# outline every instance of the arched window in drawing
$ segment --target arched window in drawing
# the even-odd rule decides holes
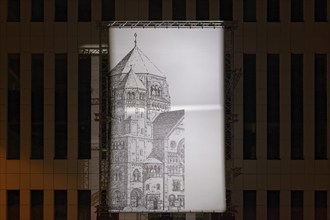
[[[171,190],[176,191],[180,191],[181,189],[181,184],[180,180],[173,180],[172,187],[173,185],[173,189]]]
[[[160,190],[160,184],[157,184],[156,187],[157,190]]]
[[[128,92],[128,99],[131,100],[135,98],[135,93],[133,92]]]
[[[144,93],[140,93],[139,95],[139,99],[142,100],[144,99]]]
[[[113,173],[113,180],[116,181],[121,181],[122,177],[122,172],[121,172],[119,167],[116,167]]]
[[[141,174],[139,170],[137,169],[135,169],[133,173],[133,181],[136,182],[140,182],[141,180]]]
[[[158,87],[157,90],[157,96],[161,96],[161,87]]]
[[[176,148],[176,142],[175,141],[171,141],[170,144],[170,149],[173,150]]]
[[[155,83],[156,84],[153,84],[150,88],[150,92],[152,96],[159,96],[157,97],[161,96],[162,89],[161,86]]]
[[[150,185],[148,184],[146,184],[146,190],[150,190]]]
[[[175,206],[175,199],[176,201],[175,195],[171,194],[169,197],[169,206]]]
[[[121,195],[120,191],[116,190],[113,194],[112,201],[113,206],[116,207],[120,206],[121,204]]]
[[[155,94],[155,88],[153,84],[150,88],[150,93],[153,97]]]

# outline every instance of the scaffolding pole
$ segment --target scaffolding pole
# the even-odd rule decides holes
[[[102,220],[111,219],[110,213],[108,193],[110,185],[110,149],[111,137],[110,133],[111,128],[110,113],[110,98],[109,94],[110,90],[109,65],[109,46],[108,29],[106,23],[98,22],[99,34],[99,46],[98,50],[99,58],[99,112],[99,145],[100,143],[99,152],[99,203],[97,207],[97,219]]]
[[[240,174],[242,168],[235,167],[234,156],[234,132],[233,127],[235,122],[237,122],[237,114],[234,114],[234,94],[236,86],[239,81],[242,74],[241,68],[236,70],[234,60],[234,31],[237,27],[237,22],[232,22],[225,26],[225,68],[225,131],[225,160],[230,162],[230,167],[226,167],[226,197],[227,215],[235,216],[236,210],[235,206],[232,202],[232,189],[234,178]]]

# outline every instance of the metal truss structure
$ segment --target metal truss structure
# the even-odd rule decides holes
[[[226,22],[222,21],[114,21],[107,23],[108,27],[127,28],[160,28],[158,27],[165,28],[215,28],[224,27]]]
[[[113,27],[120,28],[210,28],[225,28],[225,58],[224,62],[225,66],[225,86],[224,90],[225,98],[225,159],[231,163],[230,167],[226,167],[226,178],[227,192],[231,192],[233,179],[237,176],[241,174],[241,168],[234,167],[233,152],[234,148],[233,139],[233,125],[237,120],[237,115],[233,114],[234,110],[234,91],[243,71],[235,69],[234,62],[234,31],[237,26],[237,22],[211,21],[112,21],[110,22],[98,22],[97,25],[99,32],[99,43],[97,46],[93,45],[79,48],[79,54],[85,54],[98,55],[100,60],[99,65],[99,86],[100,84],[99,112],[98,116],[100,133],[99,140],[100,145],[99,150],[99,203],[97,206],[97,216],[99,220],[107,219],[111,219],[109,204],[110,200],[109,196],[110,180],[110,164],[111,122],[110,87],[109,89],[110,81],[109,72],[110,68],[109,61],[109,28]],[[234,215],[235,211],[231,198],[231,193],[227,193],[227,214]],[[140,213],[137,219],[148,219],[148,213]]]
[[[109,43],[108,30],[106,26],[100,23],[99,28],[99,72],[100,70],[99,78],[99,89],[100,87],[99,96],[99,116],[100,114],[99,129],[100,132],[99,141],[100,146],[99,151],[99,204],[97,208],[97,213],[98,219],[109,219],[110,217],[108,201],[109,201],[108,195],[109,195],[108,191],[110,186],[110,142],[111,144],[110,135],[111,131],[110,104],[110,92],[109,61],[109,57],[108,53],[109,49]]]
[[[226,194],[227,204],[226,203],[227,209],[226,213],[233,216],[236,213],[235,206],[232,202],[232,191],[233,179],[241,174],[241,168],[235,166],[233,155],[234,151],[234,133],[233,129],[234,123],[238,121],[237,114],[234,114],[234,93],[236,86],[239,81],[241,77],[242,73],[241,69],[236,69],[234,62],[234,31],[237,27],[237,23],[233,22],[229,25],[225,25],[225,58],[224,62],[225,66],[225,159],[230,162],[230,167],[226,167],[226,184],[227,190]]]

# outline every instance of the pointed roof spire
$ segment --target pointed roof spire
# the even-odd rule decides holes
[[[137,46],[137,34],[136,33],[134,34],[135,40],[134,39],[135,47]]]
[[[162,77],[166,77],[164,75],[151,61],[137,46],[137,35],[135,32],[134,37],[134,43],[135,45],[133,49],[112,69],[110,74],[112,75],[127,73],[133,68],[135,73],[146,73],[151,74]]]
[[[146,90],[146,88],[141,81],[137,76],[133,70],[132,65],[130,65],[130,69],[129,72],[124,78],[120,84],[119,87],[123,88],[138,89]]]

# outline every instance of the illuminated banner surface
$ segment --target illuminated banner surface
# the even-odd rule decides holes
[[[152,212],[225,211],[224,139],[224,115],[223,82],[224,68],[223,64],[224,38],[223,28],[188,29],[168,28],[109,28],[109,40],[111,103],[111,152],[110,207],[112,211],[135,212]]]

